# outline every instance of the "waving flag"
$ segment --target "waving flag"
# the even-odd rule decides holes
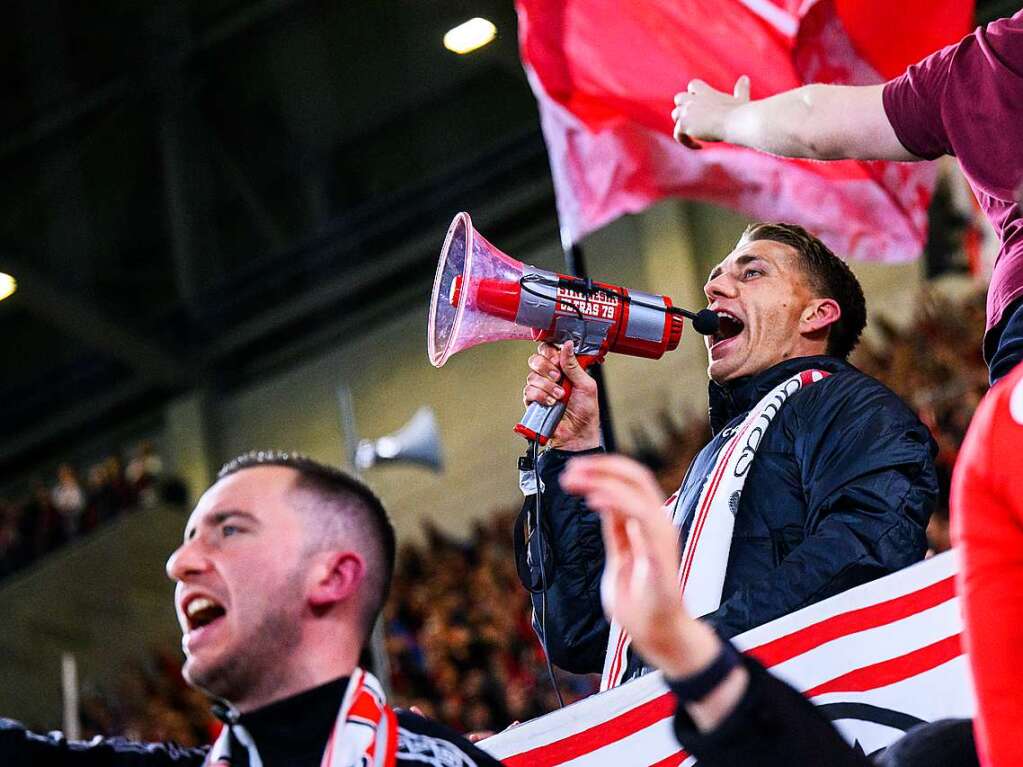
[[[639,211],[663,197],[676,196],[722,203],[759,219],[798,222],[817,234],[840,255],[869,260],[904,261],[920,255],[926,236],[926,213],[936,172],[931,164],[839,162],[827,163],[783,159],[725,144],[709,144],[701,151],[686,150],[671,140],[673,96],[695,77],[728,92],[741,74],[750,74],[754,99],[813,82],[865,84],[881,82],[927,53],[966,34],[973,15],[970,0],[838,0],[629,0],[517,0],[522,60],[539,103],[541,122],[548,147],[564,240],[574,241],[623,213]]]
[[[972,717],[975,707],[966,658],[960,639],[962,627],[954,584],[955,561],[949,552],[907,569],[850,590],[742,634],[733,642],[816,703],[851,743],[857,743],[868,755],[885,747],[915,724],[950,717]],[[551,767],[570,763],[574,767],[617,767],[625,763],[637,767],[674,767],[692,761],[679,746],[671,728],[675,700],[656,672],[483,740],[479,745],[511,767]]]

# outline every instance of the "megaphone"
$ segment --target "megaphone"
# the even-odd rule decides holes
[[[584,368],[601,361],[609,351],[656,359],[679,345],[685,316],[692,320],[694,330],[704,335],[717,331],[718,317],[708,309],[693,313],[673,305],[670,298],[543,270],[521,263],[496,248],[474,229],[469,215],[462,211],[452,220],[443,245],[433,287],[428,328],[428,350],[431,363],[440,368],[451,355],[476,345],[497,340],[541,340],[556,344],[573,341],[577,359]],[[532,402],[514,431],[544,446],[557,427],[572,389],[568,381],[560,382],[566,395],[551,407]]]
[[[443,459],[435,415],[432,409],[424,406],[420,408],[404,426],[394,433],[375,440],[364,439],[359,442],[355,451],[354,462],[357,469],[363,471],[379,463],[401,462],[418,464],[437,472],[443,469]]]

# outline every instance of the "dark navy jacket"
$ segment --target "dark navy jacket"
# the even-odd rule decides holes
[[[685,540],[699,496],[719,449],[749,411],[770,390],[799,371],[816,367],[833,374],[793,394],[776,416],[757,451],[738,508],[720,608],[707,616],[724,636],[733,636],[803,607],[921,560],[926,552],[925,529],[938,491],[933,459],[937,449],[926,427],[892,391],[838,358],[820,356],[787,360],[757,375],[720,385],[710,383],[710,421],[714,436],[693,461],[682,484],[675,519],[682,519],[681,540]],[[533,593],[534,625],[540,634],[539,617],[545,613],[547,650],[553,663],[576,673],[601,672],[609,629],[600,604],[599,584],[605,557],[598,518],[581,500],[563,492],[557,479],[571,453],[551,449],[538,462],[543,489],[542,519],[548,553],[544,559],[547,583],[546,606],[540,593]],[[537,536],[531,535],[528,546],[517,546],[518,569],[524,585],[535,589],[540,582]],[[531,531],[535,496],[527,497],[517,529]],[[633,658],[625,679],[641,671],[641,660]]]

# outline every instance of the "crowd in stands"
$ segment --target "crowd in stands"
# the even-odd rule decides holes
[[[919,298],[913,322],[901,329],[877,317],[876,324],[880,338],[868,339],[861,345],[853,361],[863,370],[883,382],[912,407],[931,431],[939,450],[936,461],[940,490],[939,502],[927,530],[932,552],[937,553],[949,549],[949,492],[952,470],[975,409],[988,389],[988,374],[977,339],[982,337],[985,326],[985,295],[980,290],[965,299],[954,299],[930,290]]]
[[[471,539],[458,542],[429,527],[425,545],[406,545],[400,552],[392,594],[385,611],[386,638],[394,698],[402,705],[415,705],[426,714],[464,732],[499,730],[516,721],[524,721],[558,708],[541,649],[531,626],[530,602],[516,575],[512,547],[512,528],[518,509],[509,509],[477,524]],[[558,683],[566,703],[596,692],[598,679],[557,672]]]
[[[115,454],[90,466],[84,473],[69,463],[61,464],[51,482],[35,479],[29,494],[15,500],[0,499],[0,578],[20,569],[70,541],[86,535],[109,520],[133,509],[152,506],[167,496],[167,492],[175,483],[168,483],[164,475],[162,460],[150,442],[143,442],[134,451],[127,463]]]
[[[539,645],[531,629],[530,603],[515,574],[510,533],[517,510],[508,508],[477,524],[468,540],[456,540],[428,526],[422,543],[406,543],[400,551],[391,596],[384,613],[393,702],[398,706],[417,706],[422,712],[464,732],[502,729],[513,722],[528,720],[558,707]],[[887,384],[915,408],[930,427],[938,443],[944,498],[929,534],[934,552],[947,549],[947,489],[951,469],[973,411],[987,387],[986,370],[977,347],[985,324],[982,294],[963,302],[928,293],[920,303],[915,319],[903,329],[882,320],[876,323],[877,332],[865,341],[852,361]],[[203,697],[183,684],[177,651],[168,649],[156,654],[145,669],[137,668],[126,674],[120,689],[84,697],[82,711],[86,734],[115,733],[143,739],[172,739],[184,744],[208,742],[217,726]],[[696,413],[683,419],[665,412],[658,440],[638,435],[636,453],[656,471],[667,493],[677,488],[686,466],[708,437],[706,418]],[[594,693],[597,679],[556,673],[566,702]],[[110,483],[110,492],[143,492],[138,479],[160,475],[158,462],[145,471],[124,472],[121,483]],[[60,482],[36,500],[56,509],[58,492],[74,497]],[[79,511],[83,526],[89,512]],[[101,519],[98,507],[91,518]]]

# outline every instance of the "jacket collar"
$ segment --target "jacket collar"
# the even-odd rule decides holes
[[[833,356],[810,356],[790,359],[777,364],[758,374],[735,379],[720,385],[712,381],[709,384],[709,410],[712,433],[716,435],[720,431],[734,418],[749,411],[758,401],[777,385],[798,372],[809,369],[820,369],[831,372],[853,369],[847,362]]]

